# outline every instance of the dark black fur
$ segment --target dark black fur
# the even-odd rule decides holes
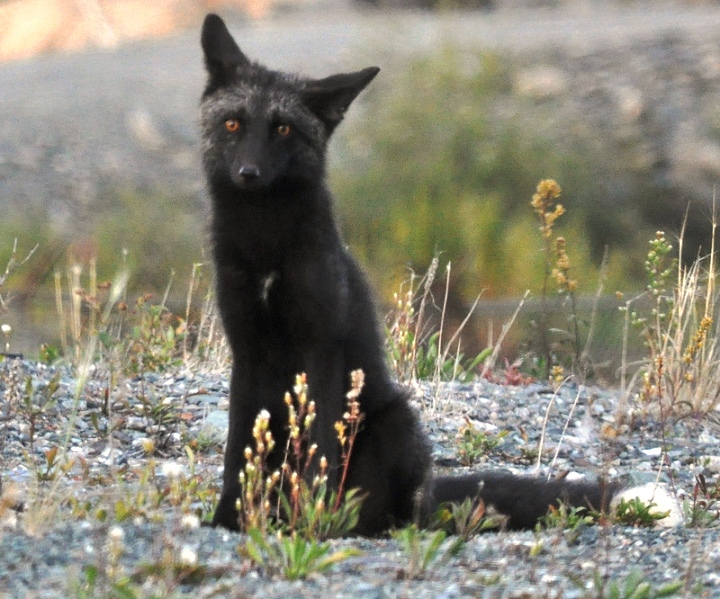
[[[331,197],[325,183],[325,153],[327,141],[352,101],[380,70],[374,68],[313,81],[269,70],[246,59],[219,17],[209,14],[203,26],[202,41],[209,78],[201,103],[204,165],[213,206],[211,225],[220,312],[233,354],[228,440],[226,449],[223,492],[212,524],[234,529],[239,526],[235,504],[240,492],[238,474],[244,462],[243,449],[252,445],[251,429],[259,410],[268,409],[277,446],[284,447],[287,433],[283,428],[287,413],[282,399],[297,373],[305,372],[318,411],[314,431],[319,453],[329,458],[329,486],[338,487],[339,448],[333,424],[342,418],[351,370],[363,369],[366,383],[360,399],[365,419],[353,453],[346,488],[360,487],[366,495],[356,533],[374,534],[432,512],[439,502],[480,496],[510,517],[510,526],[529,527],[561,496],[579,504],[605,505],[599,484],[567,485],[496,473],[432,480],[430,450],[405,391],[391,381],[371,292],[358,265],[346,250],[336,224]],[[225,125],[230,118],[238,123],[238,130],[230,132]]]

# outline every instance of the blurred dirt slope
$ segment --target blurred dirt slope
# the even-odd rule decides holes
[[[198,22],[207,11],[233,7],[255,17],[264,15],[269,9],[274,0],[21,0],[14,0],[0,4],[0,60],[24,58],[52,51],[76,50],[88,46],[114,47],[120,40],[163,36]]]

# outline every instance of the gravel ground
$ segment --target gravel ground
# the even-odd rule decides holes
[[[92,515],[76,519],[84,501],[93,506],[88,512],[142,495],[143,490],[171,488],[173,476],[197,480],[203,488],[219,485],[227,403],[226,374],[182,369],[125,381],[106,392],[109,373],[98,368],[92,373],[78,402],[74,400],[77,381],[70,368],[44,366],[33,362],[7,361],[0,364],[0,465],[5,501],[0,503],[2,553],[0,557],[0,597],[97,597],[120,596],[111,584],[130,576],[134,596],[261,597],[605,597],[593,585],[596,575],[623,586],[629,573],[637,571],[655,588],[672,581],[685,581],[685,596],[720,597],[720,532],[717,528],[663,527],[647,530],[620,526],[583,528],[577,535],[557,531],[488,533],[472,538],[454,558],[434,562],[423,572],[413,568],[409,554],[394,538],[332,540],[332,551],[353,548],[360,552],[322,573],[294,582],[256,568],[237,552],[245,537],[234,533],[195,526],[182,513],[205,509],[199,501],[174,507],[167,500],[155,511],[138,509],[121,523],[109,516],[104,523]],[[655,480],[662,460],[660,446],[668,447],[669,468],[663,469],[659,480],[671,483],[681,496],[692,492],[694,475],[702,472],[714,482],[720,468],[720,430],[714,423],[667,425],[664,440],[660,428],[647,422],[608,440],[598,432],[613,429],[617,396],[607,391],[565,386],[556,395],[544,385],[506,386],[486,381],[468,384],[417,385],[415,400],[434,444],[435,459],[441,468],[461,471],[455,438],[466,418],[489,431],[509,431],[502,443],[474,467],[502,467],[529,473],[550,402],[542,462],[546,472],[557,450],[557,459],[551,471],[603,472],[639,483]],[[55,468],[56,479],[37,484],[37,473],[46,470],[48,450],[64,445],[68,429],[74,465],[63,472]],[[17,495],[27,504],[24,513],[7,508]],[[189,443],[196,447],[192,471],[183,447]],[[32,380],[33,412],[26,406],[27,380]],[[157,452],[151,459],[142,447],[152,438]],[[138,471],[155,472],[149,481],[142,481]],[[54,505],[55,512],[41,512],[40,505]],[[89,583],[91,570],[99,573],[91,589]],[[54,380],[58,387],[47,401]],[[566,422],[570,424],[558,448]]]

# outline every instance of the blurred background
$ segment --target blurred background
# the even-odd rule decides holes
[[[463,337],[470,353],[491,343],[527,289],[531,293],[504,351],[512,358],[532,350],[532,332],[545,272],[544,244],[529,202],[539,180],[552,177],[562,186],[565,212],[555,230],[565,238],[581,312],[588,313],[602,277],[600,329],[593,359],[611,373],[620,342],[617,290],[630,294],[645,288],[643,264],[656,229],[677,237],[686,213],[685,258],[710,249],[712,204],[720,171],[720,2],[679,0],[0,0],[0,274],[11,257],[15,238],[18,261],[39,243],[32,257],[8,276],[0,291],[7,304],[0,321],[12,327],[9,349],[35,356],[41,343],[53,343],[58,336],[54,294],[56,276],[65,281],[69,267],[88,269],[96,261],[98,281],[110,280],[125,263],[131,268],[130,293],[163,295],[173,272],[168,302],[182,309],[193,264],[207,262],[205,231],[207,207],[199,161],[197,107],[204,80],[198,28],[208,10],[223,15],[245,53],[274,68],[316,76],[378,64],[383,71],[348,114],[331,147],[331,179],[345,236],[369,274],[385,306],[412,270],[422,274],[437,253],[443,270],[450,261],[450,318],[459,322],[479,293],[482,300]],[[435,298],[441,303],[445,282],[441,280]],[[206,281],[211,279],[210,266],[201,268]],[[568,310],[557,301],[558,319]]]

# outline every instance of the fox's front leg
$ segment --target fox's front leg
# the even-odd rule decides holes
[[[239,481],[239,474],[245,462],[244,452],[246,447],[252,447],[252,434],[253,420],[257,414],[256,406],[250,405],[253,397],[248,378],[236,364],[233,369],[230,392],[229,419],[228,435],[224,457],[223,488],[212,522],[212,526],[220,526],[233,530],[239,530],[239,514],[236,507],[237,502],[241,495],[241,489]]]
[[[328,462],[328,489],[337,489],[339,481],[340,452],[335,423],[341,420],[345,405],[345,392],[348,386],[349,372],[344,372],[346,361],[345,352],[349,327],[349,294],[346,282],[347,273],[344,263],[335,253],[323,255],[323,259],[297,265],[292,271],[290,282],[291,287],[302,300],[289,307],[289,320],[292,324],[292,336],[296,341],[303,367],[307,375],[310,398],[316,403],[316,417],[312,433],[312,442],[316,443],[318,460],[323,454]]]
[[[254,448],[252,431],[254,420],[261,409],[271,410],[272,405],[266,405],[276,392],[272,385],[262,380],[257,367],[257,347],[258,343],[256,297],[259,281],[234,263],[217,265],[218,286],[218,303],[221,310],[225,331],[233,353],[233,362],[229,396],[228,433],[224,458],[223,490],[211,524],[234,530],[239,528],[236,504],[241,494],[239,475],[245,463],[245,447]],[[231,248],[219,247],[215,249],[224,255],[231,254]]]
[[[337,489],[340,479],[340,455],[341,451],[334,424],[342,419],[344,403],[345,375],[342,371],[342,360],[339,346],[331,346],[321,350],[317,349],[308,352],[305,363],[310,399],[314,401],[316,414],[311,441],[317,444],[316,462],[323,456],[328,460],[327,480],[329,490]],[[316,472],[318,468],[312,467],[311,473]]]

